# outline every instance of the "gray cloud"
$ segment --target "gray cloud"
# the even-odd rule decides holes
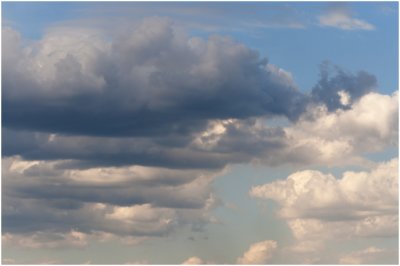
[[[63,168],[88,168],[98,166],[123,166],[135,164],[153,166],[158,166],[170,168],[197,168],[210,169],[221,168],[228,163],[233,162],[248,161],[252,156],[241,153],[239,150],[237,154],[231,154],[227,152],[212,152],[191,147],[190,142],[185,145],[179,145],[173,146],[168,137],[160,138],[117,138],[113,137],[109,138],[99,137],[71,136],[55,135],[53,139],[50,134],[40,133],[23,132],[7,129],[3,131],[3,143],[10,143],[4,146],[4,155],[10,156],[15,155],[20,155],[29,160],[63,160],[58,167]]]
[[[320,68],[320,79],[312,90],[311,94],[315,102],[323,102],[327,106],[329,111],[333,111],[340,108],[348,108],[348,106],[342,103],[339,92],[344,91],[350,96],[350,101],[355,101],[364,95],[377,89],[377,80],[374,76],[364,71],[359,71],[356,75],[346,72],[337,66],[333,66],[328,62],[324,62]],[[332,70],[333,67],[334,73]]]
[[[244,118],[268,114],[283,115],[294,118],[301,112],[305,98],[293,85],[275,76],[266,66],[266,60],[259,57],[258,53],[225,37],[213,36],[206,40],[198,38],[188,38],[175,29],[169,20],[160,18],[146,19],[132,31],[114,39],[109,43],[96,32],[61,28],[50,32],[35,46],[15,51],[20,45],[16,33],[9,29],[2,32],[8,44],[3,47],[3,53],[19,55],[19,58],[9,57],[4,58],[3,105],[3,122],[6,127],[47,132],[61,132],[70,134],[108,136],[134,136],[172,134],[187,134],[201,128],[207,119]],[[18,78],[23,73],[24,79]]]
[[[173,170],[135,166],[123,168],[94,168],[86,170],[62,170],[55,168],[56,163],[43,161],[35,162],[21,160],[17,158],[3,159],[3,185],[7,188],[4,192],[3,209],[3,233],[28,234],[34,232],[67,232],[71,230],[77,230],[88,234],[97,231],[120,235],[145,236],[162,236],[174,229],[178,225],[188,225],[198,226],[202,223],[207,223],[211,216],[207,213],[218,201],[213,194],[211,183],[214,172],[187,170]]]

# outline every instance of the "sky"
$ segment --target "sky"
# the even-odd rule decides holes
[[[398,264],[398,2],[147,2],[2,2],[2,264]]]

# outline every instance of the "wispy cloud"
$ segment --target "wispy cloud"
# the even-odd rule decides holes
[[[248,22],[244,23],[245,26],[259,28],[281,28],[300,29],[305,29],[306,27],[303,23],[296,21],[284,21],[286,22],[280,21],[270,21],[264,22],[259,21],[255,22]]]
[[[355,251],[352,252],[340,258],[339,263],[342,264],[369,264],[374,262],[372,261],[376,261],[379,257],[387,256],[389,252],[386,250],[372,246],[363,250]]]
[[[347,6],[341,5],[336,5],[332,7],[324,14],[318,17],[319,25],[325,27],[332,27],[337,28],[343,30],[374,30],[375,26],[363,20],[353,17],[350,10]]]

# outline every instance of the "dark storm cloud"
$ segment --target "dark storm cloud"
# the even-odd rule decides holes
[[[198,151],[184,148],[164,146],[154,142],[150,139],[144,138],[109,138],[58,136],[52,141],[48,141],[49,135],[41,133],[32,133],[18,134],[18,131],[12,130],[4,130],[3,135],[3,143],[11,143],[4,145],[3,155],[9,156],[16,155],[20,155],[24,158],[30,160],[70,160],[59,164],[59,168],[87,168],[99,166],[120,166],[133,165],[158,166],[172,168],[221,168],[230,160],[234,161],[234,157],[227,155],[213,155],[203,151]],[[18,142],[19,136],[28,136],[32,141]],[[46,136],[46,141],[40,140]],[[167,142],[168,138],[163,140]]]
[[[250,120],[239,123],[240,128],[236,128],[232,125],[227,126],[227,131],[211,149],[207,149],[194,145],[195,135],[188,140],[174,145],[175,136],[155,137],[148,138],[142,137],[129,137],[123,138],[105,137],[69,136],[58,135],[54,136],[44,133],[25,132],[7,129],[3,129],[2,139],[3,143],[3,156],[19,155],[28,160],[67,160],[58,164],[58,168],[89,168],[99,166],[121,166],[134,165],[155,166],[180,169],[219,169],[230,163],[240,163],[249,161],[253,158],[259,156],[266,151],[271,152],[286,146],[283,131],[275,129],[271,129],[253,132],[254,122]]]
[[[19,58],[8,56],[3,59],[3,126],[21,129],[82,135],[115,136],[139,136],[172,134],[185,135],[204,126],[204,121],[210,119],[244,118],[269,114],[287,116],[294,119],[303,107],[305,98],[290,81],[276,75],[266,68],[267,62],[254,51],[227,38],[213,36],[206,40],[186,37],[174,28],[171,22],[165,19],[155,18],[145,20],[132,31],[123,36],[114,39],[110,44],[95,34],[64,29],[49,33],[30,53],[18,49],[18,39],[11,30],[2,31],[8,44],[3,46],[3,54],[19,54]]]

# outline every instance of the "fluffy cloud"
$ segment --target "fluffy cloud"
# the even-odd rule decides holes
[[[277,241],[268,240],[267,241],[257,242],[259,243],[252,244],[246,252],[241,257],[237,259],[237,263],[240,264],[265,264],[269,262],[277,248]]]
[[[398,93],[396,92],[391,95],[384,95],[372,92],[365,95],[351,105],[351,109],[345,110],[340,109],[333,112],[329,112],[325,105],[314,106],[307,111],[294,126],[289,126],[284,129],[287,137],[291,143],[289,146],[293,152],[293,156],[300,156],[306,161],[319,162],[325,165],[331,165],[349,162],[358,163],[362,162],[361,154],[381,151],[388,147],[396,147],[398,144]]]
[[[298,243],[292,249],[297,252],[315,252],[324,248],[325,242],[329,241],[359,237],[394,237],[398,235],[398,159],[396,158],[388,162],[380,164],[370,172],[345,172],[340,180],[333,176],[316,171],[303,171],[292,174],[285,180],[279,180],[264,185],[253,187],[250,192],[251,196],[264,199],[272,199],[280,205],[279,216],[287,221],[289,227]]]
[[[319,23],[322,26],[332,27],[337,28],[343,30],[374,30],[375,28],[373,25],[361,19],[353,18],[351,13],[349,9],[345,6],[340,4],[336,4],[336,5],[331,7],[326,13],[318,17]]]
[[[398,162],[397,158],[382,164],[370,172],[344,172],[342,179],[337,179],[333,176],[329,174],[325,174],[318,171],[305,171],[297,172],[291,175],[285,180],[279,180],[269,184],[253,187],[250,193],[254,197],[271,199],[279,203],[282,207],[280,215],[286,218],[314,218],[323,220],[348,219],[355,219],[378,215],[392,214],[396,213],[398,204],[398,176],[397,174]]]

